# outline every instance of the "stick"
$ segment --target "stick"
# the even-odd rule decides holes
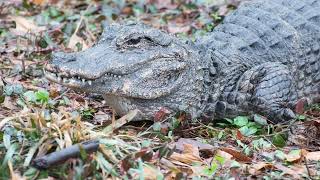
[[[99,141],[97,140],[93,140],[91,141],[87,141],[82,143],[76,144],[66,148],[59,151],[53,152],[44,156],[34,159],[31,164],[34,167],[38,169],[47,169],[58,164],[63,162],[71,158],[76,158],[80,157],[80,147],[88,153],[91,153],[97,151],[99,146]]]

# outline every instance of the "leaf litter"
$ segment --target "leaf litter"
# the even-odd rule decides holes
[[[273,125],[265,118],[259,115],[252,117],[240,116],[234,119],[227,119],[214,124],[195,121],[187,121],[184,113],[169,117],[166,109],[160,110],[157,114],[156,124],[152,125],[148,122],[130,122],[139,112],[134,110],[123,117],[115,117],[112,109],[104,105],[100,97],[76,93],[59,85],[50,83],[43,77],[41,69],[46,64],[53,50],[78,51],[90,47],[102,31],[102,21],[117,22],[129,18],[136,19],[179,36],[193,38],[211,31],[230,12],[238,5],[240,1],[159,1],[155,0],[137,1],[96,1],[14,0],[0,3],[0,29],[0,139],[1,168],[0,177],[4,179],[68,179],[80,177],[95,179],[123,179],[156,179],[211,178],[216,177],[240,179],[245,177],[271,179],[283,179],[320,178],[319,120],[320,106],[316,104],[308,108],[302,99],[297,105],[296,110],[299,115],[298,119],[287,125]],[[64,158],[54,166],[39,170],[31,166],[35,159],[66,150],[76,146],[76,155]],[[98,139],[98,148],[93,152],[89,152],[81,143]]]

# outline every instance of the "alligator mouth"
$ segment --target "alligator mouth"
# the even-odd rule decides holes
[[[61,69],[53,65],[49,64],[48,63],[44,69],[44,71],[45,77],[51,81],[64,85],[68,87],[77,88],[85,86],[90,86],[94,83],[101,83],[105,81],[116,80],[118,80],[135,72],[144,67],[144,64],[138,64],[133,67],[130,67],[130,69],[128,69],[122,74],[117,74],[109,72],[106,72],[98,76],[92,77],[84,77],[84,75],[73,73],[72,74],[72,70],[70,70],[66,69],[65,71],[61,71]],[[155,58],[152,60],[157,60],[161,59],[166,60],[180,60],[180,58],[172,57],[161,57],[159,58]]]
[[[45,68],[44,71],[45,77],[50,80],[57,83],[62,84],[69,87],[73,87],[90,86],[97,81],[101,79],[101,77],[116,79],[118,79],[124,76],[125,75],[118,75],[110,73],[106,73],[101,76],[94,79],[92,77],[91,79],[85,78],[80,75],[71,75],[67,73],[57,72],[56,72],[49,68]]]

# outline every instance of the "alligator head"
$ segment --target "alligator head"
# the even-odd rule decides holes
[[[82,52],[68,53],[57,53],[53,54],[52,62],[46,68],[46,77],[50,80],[74,89],[102,94],[106,100],[107,104],[113,107],[118,114],[122,115],[133,109],[139,109],[142,115],[138,118],[147,119],[152,119],[153,115],[161,108],[164,107],[172,111],[181,110],[189,111],[193,114],[198,108],[200,101],[200,97],[203,90],[203,76],[201,62],[199,64],[200,54],[196,46],[188,41],[184,42],[159,30],[147,26],[143,24],[132,23],[123,25],[111,25],[106,28],[101,36],[99,41],[92,47]]]

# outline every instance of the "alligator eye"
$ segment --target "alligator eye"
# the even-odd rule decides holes
[[[149,37],[142,37],[144,36],[140,37],[131,38],[125,41],[126,42],[122,45],[129,47],[137,47],[149,45],[153,45],[155,44],[153,40]]]
[[[132,39],[128,40],[127,43],[129,45],[136,45],[140,43],[141,41],[141,37],[138,38],[134,39]]]

